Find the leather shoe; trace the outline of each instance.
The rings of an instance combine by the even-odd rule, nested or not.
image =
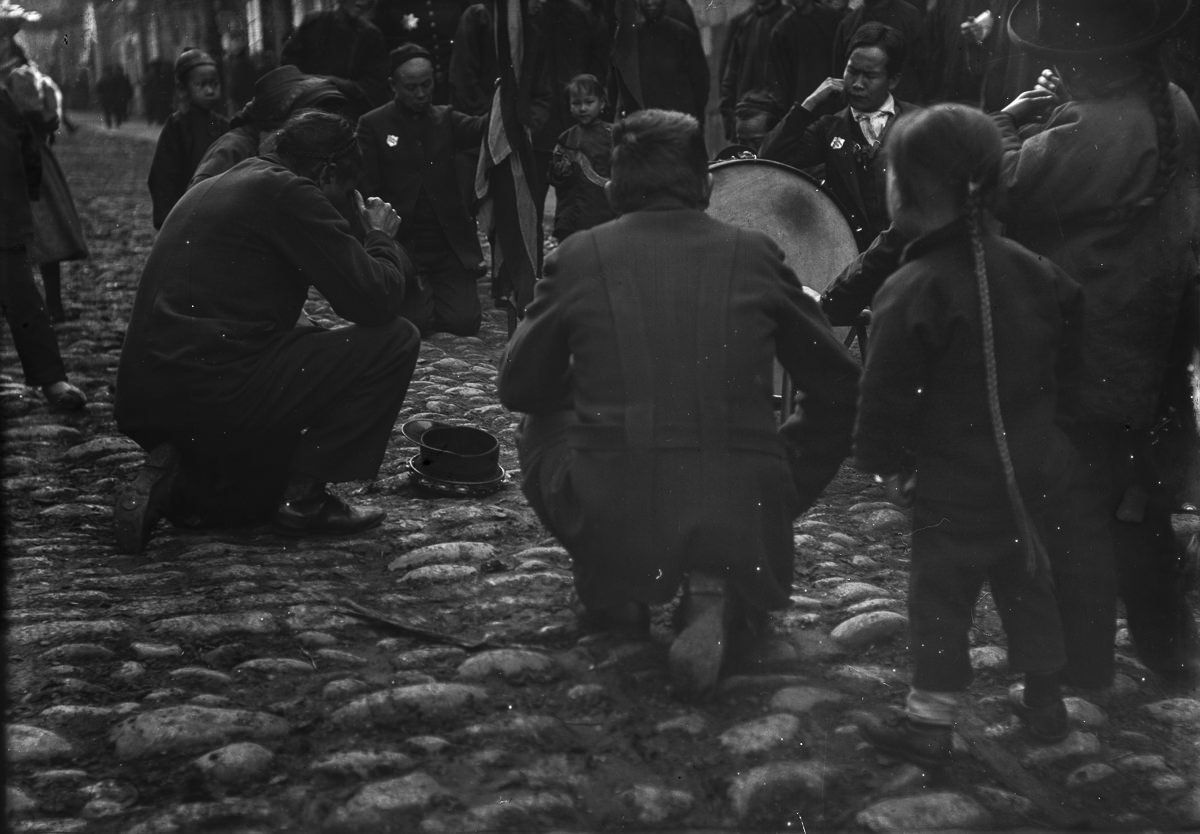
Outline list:
[[[950,726],[928,724],[914,721],[901,713],[887,718],[870,715],[862,717],[859,722],[859,728],[865,738],[881,753],[925,767],[941,767],[952,763],[952,730]]]
[[[74,411],[82,409],[87,404],[87,397],[80,389],[64,380],[49,385],[43,386],[42,391],[49,405],[56,410],[65,411]]]
[[[678,619],[683,627],[669,649],[669,669],[674,695],[684,699],[695,699],[709,694],[717,684],[728,646],[731,611],[728,587],[724,580],[713,576],[698,574],[688,578],[684,596],[681,600]]]
[[[1060,699],[1050,704],[1034,708],[1027,706],[1024,699],[1024,684],[1016,683],[1009,688],[1007,696],[1010,707],[1017,716],[1031,737],[1040,743],[1055,743],[1066,739],[1069,733],[1069,719],[1064,702]]]
[[[114,529],[118,550],[127,554],[143,553],[153,527],[168,508],[172,488],[179,471],[180,460],[178,450],[170,444],[160,444],[152,449],[133,481],[119,489],[114,506]]]
[[[281,502],[274,515],[273,526],[278,532],[290,535],[342,535],[355,533],[378,526],[386,517],[386,511],[377,508],[352,506],[336,495],[326,492],[323,484],[319,484],[310,493],[301,498],[287,499]]]

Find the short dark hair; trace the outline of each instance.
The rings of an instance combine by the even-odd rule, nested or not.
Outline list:
[[[602,102],[608,100],[604,86],[595,75],[584,73],[572,77],[566,84],[564,88],[568,98],[574,94],[584,95],[589,94],[596,96]]]
[[[272,138],[274,152],[297,174],[315,179],[323,167],[330,164],[336,165],[344,177],[355,179],[363,168],[362,155],[354,126],[340,115],[312,108],[295,112]]]
[[[622,213],[638,210],[657,198],[673,197],[692,207],[703,207],[706,202],[707,152],[697,119],[683,112],[649,109],[634,112],[617,123],[613,129],[612,174],[609,196],[615,211]]]
[[[879,47],[887,57],[887,71],[889,76],[899,75],[904,69],[907,58],[907,43],[904,34],[896,28],[877,22],[868,22],[859,27],[852,36],[847,46],[846,52],[847,58],[856,48],[871,47]]]

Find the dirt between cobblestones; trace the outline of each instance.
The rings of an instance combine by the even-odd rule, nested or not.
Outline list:
[[[8,819],[14,832],[307,832],[900,830],[1050,827],[1085,820],[1093,829],[1160,830],[1200,825],[1200,750],[1196,693],[1163,691],[1134,660],[1123,633],[1120,685],[1073,706],[1074,736],[1047,754],[1029,744],[1004,706],[1003,633],[985,594],[972,636],[977,653],[972,709],[993,758],[987,764],[959,738],[953,767],[930,773],[874,754],[853,726],[854,712],[902,704],[908,663],[902,625],[839,640],[830,633],[856,614],[905,611],[907,523],[863,476],[846,469],[797,526],[795,606],[772,616],[773,640],[767,658],[737,658],[716,699],[694,706],[670,698],[665,671],[671,610],[657,609],[648,642],[580,634],[575,624],[568,558],[537,522],[516,485],[515,418],[497,404],[492,380],[506,333],[503,313],[490,310],[479,338],[436,337],[427,343],[378,481],[344,485],[343,495],[390,511],[382,529],[351,539],[285,539],[262,528],[190,532],[159,526],[144,559],[116,555],[110,529],[111,495],[144,456],[116,433],[111,410],[116,365],[134,287],[153,237],[144,182],[152,144],[87,125],[57,145],[93,247],[91,260],[64,267],[66,304],[81,316],[57,328],[70,373],[92,400],[82,414],[56,415],[21,382],[7,330],[3,340],[4,500],[8,640]],[[498,435],[510,481],[496,494],[479,499],[429,495],[410,483],[405,464],[415,452],[398,425],[416,416],[470,422]],[[347,600],[414,627],[485,646],[469,651],[413,636],[350,611]],[[168,716],[183,722],[182,735],[143,722]],[[337,323],[316,295],[308,308],[318,321]],[[453,552],[421,550],[439,543],[459,543]],[[247,710],[224,730],[225,710]]]

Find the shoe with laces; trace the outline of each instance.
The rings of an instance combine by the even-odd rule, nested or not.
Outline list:
[[[1051,704],[1034,708],[1027,706],[1024,699],[1024,684],[1018,683],[1012,685],[1008,691],[1008,701],[1011,708],[1020,720],[1031,737],[1042,743],[1055,743],[1066,739],[1069,733],[1069,721],[1065,705],[1061,698]]]
[[[349,504],[335,494],[327,492],[323,483],[312,482],[303,493],[293,497],[286,497],[277,507],[273,520],[273,526],[276,531],[288,535],[347,535],[367,530],[379,525],[386,519],[386,511],[372,507],[360,507]]]
[[[953,757],[952,726],[936,725],[914,721],[903,714],[896,714],[885,718],[869,715],[862,718],[859,723],[859,728],[865,738],[881,753],[925,767],[942,767],[951,763]]]

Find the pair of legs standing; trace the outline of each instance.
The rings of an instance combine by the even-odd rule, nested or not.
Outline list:
[[[41,388],[51,405],[62,410],[75,410],[83,407],[88,399],[78,388],[69,383],[55,333],[35,281],[27,247],[0,249],[0,305],[8,322],[27,385]]]

